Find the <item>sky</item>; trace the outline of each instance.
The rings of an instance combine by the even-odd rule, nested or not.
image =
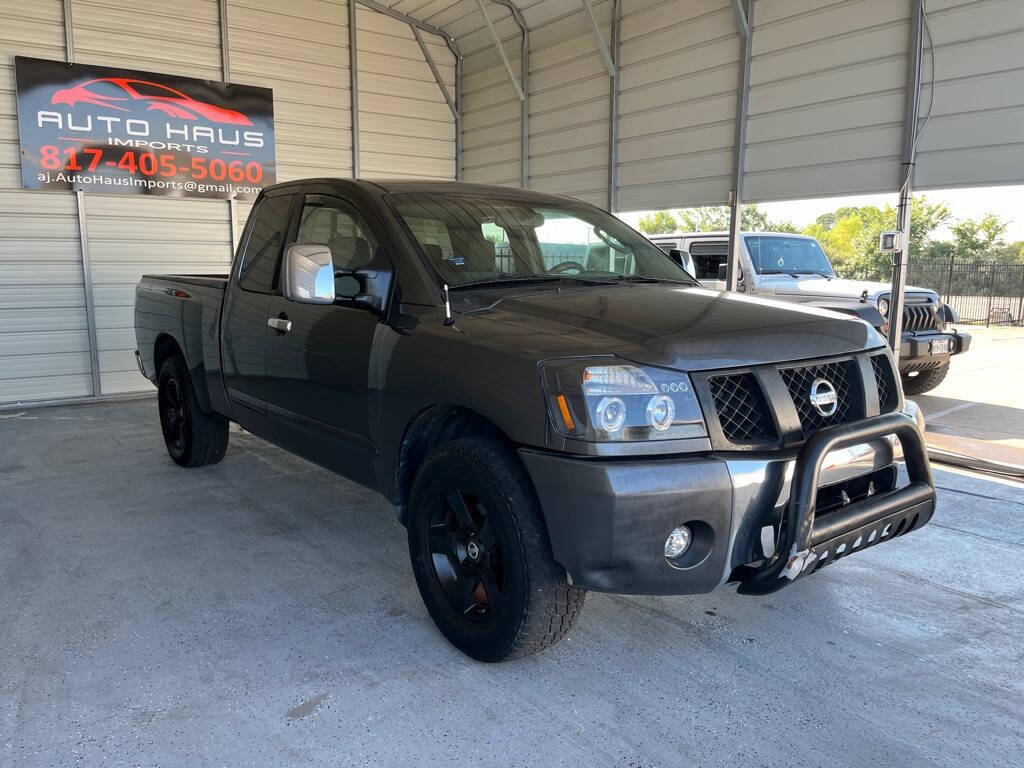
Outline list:
[[[1024,186],[1005,186],[997,187],[939,190],[920,192],[932,202],[944,201],[955,219],[969,218],[976,219],[989,212],[995,213],[1010,225],[1004,238],[1007,242],[1024,241]],[[897,194],[885,194],[852,196],[766,203],[758,205],[774,220],[788,220],[801,227],[810,224],[820,215],[844,206],[883,205],[887,203],[896,206]],[[620,214],[621,218],[631,225],[636,226],[638,220],[648,212],[632,212]],[[947,226],[934,232],[931,238],[940,240],[952,238]]]

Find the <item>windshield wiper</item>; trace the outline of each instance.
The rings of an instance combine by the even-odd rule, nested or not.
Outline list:
[[[454,290],[471,287],[484,287],[492,285],[502,285],[512,283],[537,282],[549,282],[564,279],[565,276],[530,273],[500,273],[495,275],[456,284],[449,285],[449,290]]]
[[[829,280],[833,279],[833,276],[819,271],[811,270],[801,270],[793,273],[794,278],[800,275],[815,275]]]

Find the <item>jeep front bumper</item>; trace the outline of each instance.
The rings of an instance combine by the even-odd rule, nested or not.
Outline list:
[[[968,334],[953,330],[946,332],[931,331],[925,332],[906,332],[902,334],[900,350],[900,368],[902,372],[941,365],[948,362],[951,356],[963,353],[969,349],[972,337]]]
[[[537,490],[547,524],[555,559],[566,569],[573,584],[591,590],[632,594],[688,594],[708,592],[729,582],[738,582],[741,593],[768,594],[846,555],[891,539],[927,524],[935,508],[935,491],[920,429],[909,413],[894,413],[820,430],[796,452],[765,454],[710,453],[687,457],[629,460],[584,459],[526,449],[519,451]],[[678,561],[670,565],[664,556],[664,542],[673,528],[687,523],[694,533],[692,545]],[[893,446],[901,444],[910,482],[897,488]]]

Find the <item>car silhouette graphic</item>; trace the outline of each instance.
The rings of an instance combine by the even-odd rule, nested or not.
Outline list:
[[[83,82],[69,88],[57,90],[51,98],[52,105],[65,104],[72,106],[78,104],[90,104],[121,111],[133,111],[128,107],[117,102],[145,102],[147,111],[159,111],[176,118],[191,120],[202,118],[213,122],[253,126],[252,120],[240,112],[193,99],[183,92],[158,83],[132,78],[111,78],[95,79]]]

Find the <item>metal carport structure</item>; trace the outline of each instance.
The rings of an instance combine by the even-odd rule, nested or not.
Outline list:
[[[1,0],[0,51],[6,84],[0,91],[0,310],[0,404],[85,399],[135,392],[147,386],[133,369],[132,286],[143,271],[223,272],[248,207],[219,201],[133,198],[21,190],[12,61],[16,54],[134,67],[274,88],[279,180],[315,175],[448,178],[521,186],[570,195],[619,211],[898,191],[905,176],[907,135],[914,135],[913,98],[919,0],[367,0],[184,0],[174,4],[112,0],[49,0],[31,5]],[[1016,0],[926,0],[935,66],[924,68],[920,103],[934,105],[917,149],[914,185],[922,189],[1024,182],[1024,4]]]

